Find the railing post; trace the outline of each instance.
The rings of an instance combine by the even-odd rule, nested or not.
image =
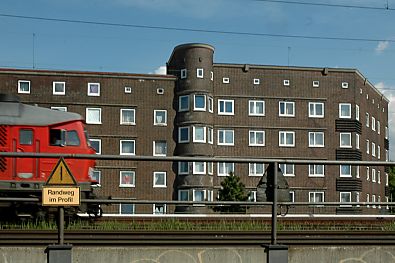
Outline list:
[[[277,191],[278,185],[277,186],[278,167],[278,163],[274,161],[273,186],[272,184],[273,190],[273,195],[272,214],[272,220],[271,239],[271,245],[276,245],[277,243],[277,211],[278,195]]]

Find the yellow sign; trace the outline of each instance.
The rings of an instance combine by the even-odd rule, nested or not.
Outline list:
[[[69,168],[63,158],[60,158],[48,179],[45,185],[62,185],[75,186],[78,184],[77,183]]]
[[[42,205],[45,206],[79,206],[80,204],[80,188],[78,187],[49,187],[45,186],[43,187],[42,196]]]

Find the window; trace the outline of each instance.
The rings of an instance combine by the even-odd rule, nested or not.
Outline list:
[[[381,131],[379,130],[381,130],[380,121],[377,121],[377,131],[379,135]]]
[[[255,190],[251,191],[248,193],[248,198],[247,200],[251,202],[256,202],[256,199],[257,191],[253,191]]]
[[[178,162],[178,174],[181,175],[189,174],[189,162]]]
[[[376,169],[372,168],[371,170],[372,174],[371,180],[373,181],[371,182],[376,182]]]
[[[295,146],[294,141],[295,143],[295,132],[287,131],[280,131],[279,134],[279,146],[282,147],[293,147]]]
[[[120,155],[135,155],[135,140],[120,140]]]
[[[371,202],[369,200],[371,199],[369,198],[370,196],[368,193],[366,196],[366,202]],[[370,205],[365,206],[368,208],[369,206]]]
[[[193,190],[193,201],[201,202],[205,201],[206,195],[206,191],[204,190]]]
[[[194,110],[197,111],[205,111],[206,109],[206,96],[204,95],[194,95]]]
[[[166,126],[167,124],[167,110],[154,110],[154,125],[162,126]]]
[[[360,166],[356,166],[355,168],[356,174],[356,178],[360,178]]]
[[[230,83],[230,79],[226,77],[224,77],[222,81],[224,84],[229,84]]]
[[[53,95],[65,95],[65,82],[53,82]]]
[[[67,130],[65,136],[65,145],[70,146],[79,146],[80,144],[80,140],[78,134],[76,130]]]
[[[234,172],[234,163],[230,163],[220,162],[218,164],[218,176],[229,176],[229,174]]]
[[[309,147],[324,147],[324,132],[309,132]]]
[[[213,71],[210,71],[210,79],[212,82],[214,78],[214,74]]]
[[[187,95],[183,96],[180,96],[179,99],[179,110],[180,112],[184,111],[188,111],[189,109],[189,96]]]
[[[181,79],[183,79],[187,78],[187,70],[185,69],[181,69]]]
[[[22,145],[32,145],[33,143],[33,130],[27,129],[20,129],[19,132],[19,144]]]
[[[284,176],[295,176],[294,165],[295,164],[279,164],[279,168],[280,168]]]
[[[377,158],[380,159],[381,157],[381,149],[379,145],[377,147]]]
[[[101,108],[86,108],[86,123],[89,124],[101,124]]]
[[[100,83],[88,83],[88,96],[100,96]]]
[[[100,187],[101,179],[101,171],[99,170],[93,170],[91,176],[90,176],[92,181],[94,181],[98,183],[95,185]]]
[[[366,143],[366,153],[369,154],[370,148],[369,138],[368,140],[367,138]]]
[[[351,172],[351,165],[340,165],[340,177],[352,177]]]
[[[279,116],[286,117],[294,117],[295,115],[295,104],[294,102],[290,102],[280,101],[279,104]]]
[[[101,139],[89,139],[90,144],[92,148],[96,151],[96,154],[101,154]]]
[[[351,192],[340,192],[340,202],[343,203],[351,203]],[[350,205],[340,205],[343,206],[352,206]]]
[[[347,103],[340,103],[339,106],[339,118],[343,118],[350,119],[351,117],[351,104]]]
[[[358,120],[359,122],[360,116],[360,109],[358,105],[356,105],[356,120]]]
[[[309,192],[309,203],[323,203],[324,201],[324,192]]]
[[[376,122],[375,117],[372,116],[371,119],[371,127],[373,131],[376,131]]]
[[[187,190],[178,190],[178,200],[181,201],[189,201],[189,191]]]
[[[18,93],[25,94],[30,94],[30,87],[31,89],[30,81],[24,80],[18,80]]]
[[[369,181],[370,181],[370,168],[368,167],[366,167],[366,180]]]
[[[133,204],[120,204],[120,209],[119,207],[120,214],[125,215],[130,215],[135,213],[135,205]]]
[[[122,187],[135,187],[135,172],[133,171],[120,171],[120,182],[119,186]]]
[[[166,187],[166,172],[154,172],[153,177],[153,187]]]
[[[234,115],[234,100],[218,100],[218,114],[221,115]]]
[[[160,214],[166,214],[166,204],[153,204],[153,214],[159,215]]]
[[[313,164],[315,165],[309,165],[309,177],[324,177],[325,174],[324,169],[324,165],[317,165]]]
[[[343,89],[347,89],[348,87],[348,82],[342,82],[341,86]]]
[[[218,145],[234,145],[234,132],[233,130],[219,129],[218,132]]]
[[[360,149],[360,136],[357,132],[355,135],[356,135],[355,139],[356,138],[355,142],[356,144],[356,149]]]
[[[203,78],[203,72],[204,72],[203,68],[197,68],[197,78]]]
[[[160,141],[154,141],[153,144],[153,155],[156,156],[166,156],[167,154],[167,142],[162,140]]]
[[[369,127],[370,123],[369,113],[366,113],[366,119],[365,117],[366,121],[365,120],[366,127]]]
[[[185,143],[189,142],[190,138],[189,140],[189,131],[190,127],[179,127],[178,142],[181,143]]]
[[[255,85],[259,85],[260,83],[260,79],[254,78],[253,83]]]
[[[371,146],[372,147],[371,152],[372,156],[375,157],[376,155],[376,149],[374,141],[373,143],[372,141]]]
[[[204,143],[206,142],[206,127],[194,126],[193,127],[193,142]]]
[[[132,93],[132,88],[130,87],[124,87],[124,93],[128,94]]]
[[[314,86],[312,87],[319,87],[319,81],[313,81],[312,85]]]
[[[207,165],[207,173],[211,175],[213,175],[213,162],[208,162]]]
[[[309,117],[316,118],[323,118],[324,116],[324,103],[318,102],[309,102]]]
[[[265,131],[249,131],[249,146],[265,146]]]
[[[283,83],[284,86],[290,86],[290,80],[284,80]]]
[[[208,143],[211,144],[213,144],[213,128],[208,127],[207,130]]]
[[[372,203],[376,202],[376,195],[372,194],[372,202],[374,202]],[[372,206],[372,208],[376,208],[376,206],[374,203]]]
[[[263,176],[264,172],[264,164],[262,163],[249,163],[249,176]]]
[[[204,162],[193,162],[193,174],[206,174],[206,163]]]
[[[208,99],[208,109],[210,113],[213,113],[213,98],[209,96]]]
[[[351,133],[340,133],[340,148],[350,148],[352,147],[351,140]]]
[[[123,125],[134,125],[135,123],[135,109],[120,109],[120,124]]]
[[[53,110],[57,110],[60,111],[67,112],[67,107],[59,106],[51,106],[52,111]]]
[[[249,116],[264,116],[265,114],[265,102],[261,100],[250,100],[249,103]]]

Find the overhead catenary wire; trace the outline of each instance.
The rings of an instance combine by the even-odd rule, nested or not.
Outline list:
[[[282,34],[262,33],[254,32],[232,31],[219,30],[201,29],[193,28],[171,27],[149,25],[137,24],[117,23],[86,20],[65,19],[57,18],[19,15],[0,13],[0,17],[6,17],[20,19],[36,20],[41,21],[57,22],[70,23],[91,25],[106,26],[116,27],[148,29],[157,30],[180,31],[188,32],[207,33],[248,36],[263,37],[291,38],[301,39],[320,40],[348,41],[365,42],[384,42],[395,43],[395,39],[364,38],[350,37],[336,37],[324,36],[300,35]]]

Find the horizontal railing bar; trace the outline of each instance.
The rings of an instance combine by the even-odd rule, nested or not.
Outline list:
[[[272,163],[276,162],[278,163],[301,164],[314,164],[337,165],[344,164],[355,165],[386,166],[395,166],[395,162],[379,161],[368,161],[328,160],[306,159],[286,158],[288,159],[280,158],[261,158],[239,157],[216,157],[200,156],[196,157],[180,156],[152,156],[130,155],[107,155],[85,154],[75,154],[53,153],[38,153],[4,152],[0,152],[0,157],[37,158],[60,158],[62,157],[66,159],[84,159],[107,160],[143,161],[163,161],[167,162],[182,161],[190,161],[221,162],[250,163]]]

